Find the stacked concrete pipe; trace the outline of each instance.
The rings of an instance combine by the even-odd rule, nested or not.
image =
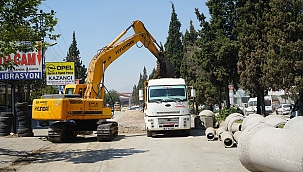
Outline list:
[[[261,122],[256,124],[250,125],[243,131],[240,138],[239,137],[238,152],[240,161],[244,167],[250,171],[290,171],[294,172],[299,171],[303,171],[303,134],[297,131],[278,128],[273,127],[273,126],[263,122]]]
[[[241,130],[242,131],[244,131],[248,126],[256,124],[260,122],[264,119],[264,117],[258,114],[251,114],[247,116],[246,116],[243,121],[242,123]]]
[[[223,143],[225,147],[225,148],[229,148],[233,147],[235,143],[232,133],[228,131],[225,131],[221,133],[221,140]]]
[[[242,123],[234,123],[236,122],[232,123],[232,125],[229,129],[229,132],[230,130],[233,134],[234,133],[238,131],[241,131]]]
[[[295,117],[291,119],[287,122],[286,123],[284,126],[284,129],[289,129],[299,131],[302,135],[303,131],[303,116],[299,116]]]
[[[225,120],[225,127],[226,131],[228,131],[232,132],[232,126],[234,122],[239,120],[243,120],[243,115],[239,113],[233,113],[229,115],[228,115]]]
[[[233,137],[237,145],[239,143],[239,139],[242,133],[242,131],[236,131],[233,135]]]
[[[221,134],[222,134],[225,130],[226,132],[225,127],[220,127],[216,130],[216,134],[219,140],[221,141]]]
[[[215,140],[216,137],[215,130],[213,127],[208,127],[205,132],[206,136],[208,140],[208,141],[212,141]]]

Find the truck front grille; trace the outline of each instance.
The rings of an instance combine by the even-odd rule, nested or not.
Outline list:
[[[168,111],[164,112],[157,112],[157,114],[180,114],[180,111],[174,111],[166,112]]]
[[[175,118],[159,118],[158,121],[159,125],[164,124],[179,124],[179,118],[177,117]]]

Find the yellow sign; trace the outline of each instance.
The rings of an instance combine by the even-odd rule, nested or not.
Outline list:
[[[46,84],[49,85],[61,85],[74,84],[75,82],[75,75],[74,66],[74,62],[47,62],[46,65]]]
[[[74,62],[46,62],[46,75],[74,75]]]

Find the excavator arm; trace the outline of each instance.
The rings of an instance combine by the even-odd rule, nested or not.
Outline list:
[[[172,77],[174,73],[174,68],[164,56],[164,53],[162,49],[156,41],[144,26],[142,22],[138,20],[136,20],[125,30],[112,42],[101,50],[98,54],[94,56],[89,65],[86,83],[87,87],[86,92],[85,90],[84,98],[99,98],[103,99],[104,94],[98,94],[104,92],[104,88],[103,84],[104,80],[104,73],[107,67],[114,61],[139,41],[156,57],[160,65],[160,77]],[[127,32],[132,27],[135,33],[131,36],[119,42],[118,42]]]

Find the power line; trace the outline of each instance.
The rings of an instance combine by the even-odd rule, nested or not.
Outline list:
[[[41,3],[50,9],[53,9],[51,8],[43,2]]]
[[[60,35],[60,39],[61,37],[66,47],[67,50],[68,48],[68,47],[65,40],[59,25],[59,21],[56,25],[58,27]],[[60,46],[58,44],[57,46],[62,54],[64,55],[62,56],[66,56],[63,54],[65,54],[62,50]],[[51,8],[43,2],[41,3],[47,7],[47,8],[51,9],[53,8]],[[56,18],[56,15],[55,16]]]
[[[58,23],[57,25],[58,27],[61,35],[60,38],[62,36],[63,41],[67,49],[68,49],[68,47],[66,43],[60,28]]]

